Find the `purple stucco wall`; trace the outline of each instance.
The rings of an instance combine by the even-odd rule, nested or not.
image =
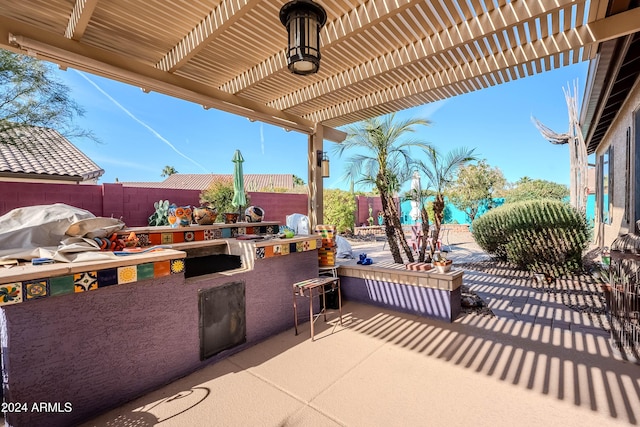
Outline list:
[[[345,300],[352,300],[368,304],[384,307],[403,312],[451,322],[461,313],[461,288],[452,291],[429,288],[420,286],[399,284],[383,281],[349,277],[341,277],[341,290]]]
[[[0,182],[0,216],[13,209],[21,207],[61,203],[87,210],[98,216],[120,218],[130,227],[147,226],[149,216],[154,213],[153,203],[159,200],[167,200],[180,206],[191,205],[199,206],[200,190],[190,190],[132,187],[125,187],[121,184],[83,185],[17,182]],[[307,214],[307,194],[277,193],[257,193],[248,193],[252,204],[263,208],[265,212],[265,221],[276,221],[284,225],[287,215],[294,213]]]
[[[67,413],[49,414],[38,413],[8,414],[6,420],[11,426],[60,426],[78,423],[119,405],[204,366],[228,356],[267,337],[293,327],[291,284],[317,275],[317,251],[308,251],[256,261],[255,270],[226,277],[214,276],[187,279],[186,284],[182,274],[130,284],[109,287],[90,292],[58,296],[36,301],[2,307],[0,314],[3,349],[5,402],[71,402],[73,410]],[[245,281],[247,343],[221,353],[205,361],[200,361],[198,291],[233,281]],[[301,322],[309,319],[304,310],[299,313]]]
[[[377,216],[379,211],[382,211],[382,203],[379,196],[366,196],[358,195],[356,198],[356,211],[355,215],[356,219],[356,226],[368,225],[367,220],[369,216],[369,207],[371,204],[372,210],[371,214],[374,220],[374,225],[378,225],[378,221]],[[394,198],[398,212],[400,212],[400,204],[398,198]]]

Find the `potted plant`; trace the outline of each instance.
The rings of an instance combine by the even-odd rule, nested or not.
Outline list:
[[[436,251],[433,256],[433,264],[436,269],[438,273],[445,273],[450,271],[452,264],[452,260],[446,259],[446,253],[441,253],[440,251]]]
[[[161,200],[154,203],[155,212],[149,217],[148,222],[150,226],[166,226],[171,224],[169,218],[169,207],[170,205],[168,200]],[[174,220],[175,223],[175,217]]]

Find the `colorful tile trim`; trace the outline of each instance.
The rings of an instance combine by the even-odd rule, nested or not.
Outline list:
[[[54,277],[49,279],[50,292],[50,296],[62,295],[65,294],[74,293],[75,291],[74,279],[73,275]]]
[[[144,263],[146,264],[141,264],[137,265],[137,279],[138,281],[147,279],[154,278],[154,263]]]
[[[23,299],[29,300],[33,299],[46,298],[49,294],[49,279],[40,279],[38,280],[23,282]]]
[[[153,263],[154,267],[154,278],[156,278],[171,275],[170,261],[166,260],[168,261],[162,261]]]
[[[118,284],[118,272],[116,268],[112,268],[110,269],[106,269],[97,271],[98,283],[99,288],[110,286]]]
[[[136,266],[126,266],[124,267],[120,267],[117,269],[118,275],[118,283],[121,284],[128,283],[132,283],[137,281],[137,270]]]
[[[145,246],[177,243],[209,240],[235,237],[242,234],[274,234],[278,232],[278,227],[273,225],[265,226],[256,225],[245,227],[229,227],[201,230],[191,230],[187,227],[177,228],[173,231],[166,231],[154,233],[141,233],[136,235],[140,241],[141,246]]]
[[[0,305],[7,305],[19,303],[23,302],[22,287],[22,282],[16,282],[3,285],[0,285]]]
[[[182,259],[176,259],[170,261],[170,268],[171,274],[176,274],[183,273],[185,270],[185,261]]]
[[[151,245],[149,238],[149,234],[147,233],[139,233],[141,234],[137,234],[137,236],[139,240],[140,246],[147,246]]]
[[[91,271],[89,272],[77,273],[73,275],[74,279],[75,291],[76,293],[94,290],[98,288],[97,271]]]
[[[91,291],[106,287],[142,281],[148,279],[163,277],[172,274],[184,273],[185,264],[184,259],[153,262],[129,266],[82,272],[68,275],[4,284],[0,285],[0,306],[15,304],[55,296]]]
[[[317,249],[320,246],[317,246],[318,242],[317,240],[308,240],[301,242],[294,242],[282,244],[281,243],[262,247],[256,248],[255,253],[256,259],[261,259],[290,254],[298,252],[303,252]]]

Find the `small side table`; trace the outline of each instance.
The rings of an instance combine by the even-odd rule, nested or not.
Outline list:
[[[324,320],[326,323],[326,306],[325,285],[331,285],[331,289],[337,288],[340,325],[342,325],[342,315],[341,300],[340,281],[339,277],[319,277],[306,280],[293,284],[293,300],[294,316],[295,334],[298,335],[298,321],[296,296],[304,296],[309,298],[310,327],[311,331],[311,340],[314,341],[314,323],[315,321],[313,311],[313,297],[322,295],[324,308],[319,312],[317,316],[324,315]]]

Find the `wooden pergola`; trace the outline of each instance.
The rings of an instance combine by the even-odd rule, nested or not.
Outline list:
[[[304,133],[309,135],[308,150],[310,197],[309,215],[313,223],[322,218],[322,176],[316,164],[316,150],[323,150],[323,140],[341,142],[346,135],[335,128],[368,118],[413,107],[597,57],[601,43],[640,31],[640,11],[631,0],[430,0],[350,0],[318,1],[327,11],[327,22],[321,31],[322,57],[319,73],[305,77],[288,72],[285,53],[287,34],[277,15],[286,0],[221,0],[199,1],[133,0],[0,0],[0,47],[51,61],[62,67],[70,67],[196,103]]]

